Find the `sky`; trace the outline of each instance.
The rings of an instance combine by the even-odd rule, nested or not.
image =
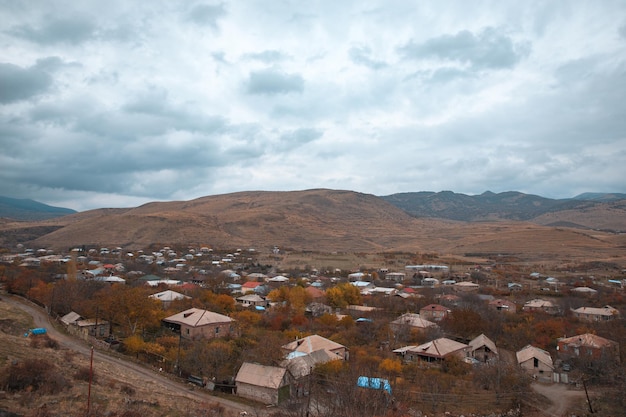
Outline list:
[[[79,211],[107,207],[134,207],[150,201],[188,200],[204,196],[251,190],[286,191],[325,188],[355,191],[382,196],[402,192],[447,190],[472,195],[491,192],[518,191],[553,198],[569,198],[584,192],[626,192],[626,1],[588,1],[408,1],[404,0],[316,1],[117,1],[0,0],[0,195],[34,200]]]

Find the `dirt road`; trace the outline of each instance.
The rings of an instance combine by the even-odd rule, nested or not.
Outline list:
[[[94,368],[106,371],[114,367],[123,367],[125,373],[131,373],[143,383],[154,387],[158,386],[173,394],[206,403],[219,403],[233,415],[238,415],[242,410],[253,416],[265,415],[264,410],[244,405],[224,398],[212,396],[208,391],[197,389],[193,390],[187,385],[171,379],[164,375],[135,363],[94,350]],[[2,300],[24,311],[33,317],[35,327],[45,327],[49,335],[56,340],[63,347],[89,357],[92,349],[85,342],[62,333],[56,330],[45,311],[38,306],[21,299],[5,296]]]
[[[534,391],[549,399],[552,403],[549,407],[542,411],[544,416],[559,417],[569,415],[573,412],[577,415],[581,415],[585,414],[584,404],[585,396],[585,392],[581,390],[571,389],[571,386],[564,384],[551,384],[533,383],[531,386]]]

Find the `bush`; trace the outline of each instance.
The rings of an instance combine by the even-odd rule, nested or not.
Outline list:
[[[50,348],[55,350],[59,350],[59,344],[56,340],[51,338],[46,334],[42,335],[34,335],[30,336],[30,346],[33,348]]]
[[[96,379],[95,373],[88,367],[87,366],[83,366],[76,371],[73,376],[75,380],[86,381],[84,382],[89,382],[91,376],[92,381],[95,381]]]
[[[42,389],[47,393],[56,393],[61,391],[69,385],[67,381],[56,369],[53,363],[46,359],[29,359],[9,366],[4,369],[3,375],[1,383],[5,390],[12,392],[27,390],[37,390]]]

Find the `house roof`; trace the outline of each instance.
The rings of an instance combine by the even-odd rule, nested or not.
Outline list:
[[[449,311],[449,308],[442,305],[436,304],[431,304],[421,308],[420,311]]]
[[[276,389],[280,388],[284,377],[288,369],[278,367],[261,365],[254,363],[244,362],[240,368],[235,379],[235,382],[244,383],[261,387]]]
[[[344,346],[318,335],[313,335],[300,339],[299,339],[282,346],[283,349],[292,352],[301,352],[306,354],[310,354],[315,351],[322,349],[325,349],[331,352],[338,349],[343,349],[346,347]]]
[[[549,353],[542,349],[535,347],[531,345],[527,345],[516,353],[518,364],[520,364],[534,358],[538,359],[538,360],[553,369],[553,364],[552,359]]]
[[[406,313],[391,322],[391,324],[398,325],[408,325],[412,327],[421,328],[426,328],[436,326],[436,324],[428,320],[421,318],[419,314],[413,313]]]
[[[183,294],[171,290],[167,290],[149,296],[149,298],[158,299],[156,300],[165,301],[171,301],[189,298],[191,298]]]
[[[490,350],[496,354],[498,353],[495,343],[483,334],[481,334],[468,343],[472,352],[484,346],[486,346]]]
[[[613,345],[617,342],[615,342],[597,335],[587,333],[566,338],[562,338],[558,339],[559,344],[565,344],[569,346],[576,347],[584,347],[601,348]]]
[[[476,288],[480,287],[480,285],[479,284],[467,281],[462,281],[464,282],[459,282],[454,284],[455,287]]]
[[[312,286],[310,286],[305,288],[306,293],[310,295],[313,298],[321,298],[325,296],[325,292],[319,289]]]
[[[576,287],[571,289],[572,292],[582,293],[591,294],[596,294],[598,291],[589,287],[584,286],[582,287]]]
[[[502,307],[507,308],[515,307],[515,302],[514,302],[510,300],[500,299],[496,299],[491,301],[488,303],[490,306]]]
[[[443,358],[452,353],[459,351],[468,347],[468,345],[445,338],[439,338],[421,345],[409,350],[409,352],[417,354],[421,356],[428,356],[436,358]]]
[[[238,301],[258,302],[266,301],[264,300],[266,299],[262,297],[257,294],[249,294],[235,298]]]
[[[81,320],[82,318],[79,314],[73,311],[71,311],[71,312],[65,315],[60,319],[63,324],[68,325],[75,323],[77,321]]]
[[[253,289],[263,284],[260,282],[252,281],[248,281],[242,284],[242,288],[246,288]]]
[[[551,301],[539,299],[532,299],[534,300],[527,301],[524,305],[524,307],[535,308],[551,308],[555,306]]]
[[[325,349],[320,349],[309,354],[305,354],[288,359],[282,362],[280,366],[286,367],[296,379],[310,374],[312,368],[318,365],[332,361],[341,359],[339,356]]]
[[[199,327],[212,324],[233,322],[234,320],[227,316],[213,312],[196,308],[192,308],[163,319],[163,321],[173,323],[182,324],[193,327]]]
[[[608,316],[619,315],[619,310],[618,310],[608,305],[600,308],[590,307],[581,307],[572,311],[576,313],[581,314],[588,314],[602,316]]]

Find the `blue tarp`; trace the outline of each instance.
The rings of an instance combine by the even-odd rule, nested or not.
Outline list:
[[[357,386],[360,387],[380,390],[384,390],[390,394],[391,394],[391,387],[389,381],[385,379],[377,378],[372,377],[360,376],[357,381]]]

